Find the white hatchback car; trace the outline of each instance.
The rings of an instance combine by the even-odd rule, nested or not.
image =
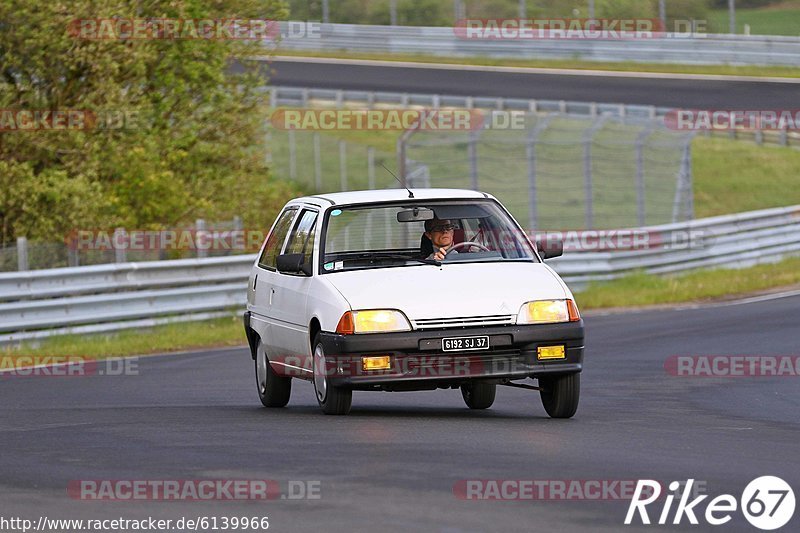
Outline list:
[[[322,194],[291,200],[282,210],[264,243],[250,275],[244,324],[255,367],[259,398],[266,407],[284,407],[289,401],[293,377],[312,381],[320,407],[327,414],[348,414],[353,390],[403,391],[460,388],[466,405],[476,410],[491,407],[498,384],[539,390],[545,410],[552,417],[573,417],[578,405],[584,346],[584,327],[570,289],[542,259],[562,255],[561,242],[536,249],[509,212],[491,195],[467,190],[419,189],[412,191],[397,189]],[[538,387],[517,381],[536,378]]]

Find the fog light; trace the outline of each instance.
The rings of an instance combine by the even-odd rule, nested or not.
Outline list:
[[[561,359],[565,359],[565,348],[562,344],[557,346],[539,346],[537,349],[537,356],[539,360]]]
[[[364,371],[387,370],[391,368],[390,356],[386,355],[387,356],[380,356],[362,357],[362,368]]]

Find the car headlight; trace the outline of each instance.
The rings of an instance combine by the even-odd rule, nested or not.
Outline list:
[[[395,310],[364,310],[362,311],[349,311],[344,313],[339,321],[335,332],[341,334],[390,332],[411,331],[410,323],[402,312]]]
[[[517,320],[517,324],[538,324],[577,321],[581,319],[576,305],[573,300],[540,300],[524,303],[518,314]]]

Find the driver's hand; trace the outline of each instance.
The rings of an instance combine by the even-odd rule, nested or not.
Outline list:
[[[443,247],[441,247],[434,255],[434,259],[438,261],[440,261],[444,260],[447,250]]]

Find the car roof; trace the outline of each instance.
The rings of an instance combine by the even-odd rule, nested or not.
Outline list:
[[[368,190],[328,193],[324,193],[295,199],[291,203],[300,202],[311,203],[323,206],[326,202],[330,205],[339,205],[362,204],[387,201],[409,200],[409,192],[404,189],[382,189],[380,190]],[[450,189],[422,188],[420,189],[411,189],[414,195],[414,199],[421,200],[448,199],[462,199],[493,198],[490,194],[464,189]]]

